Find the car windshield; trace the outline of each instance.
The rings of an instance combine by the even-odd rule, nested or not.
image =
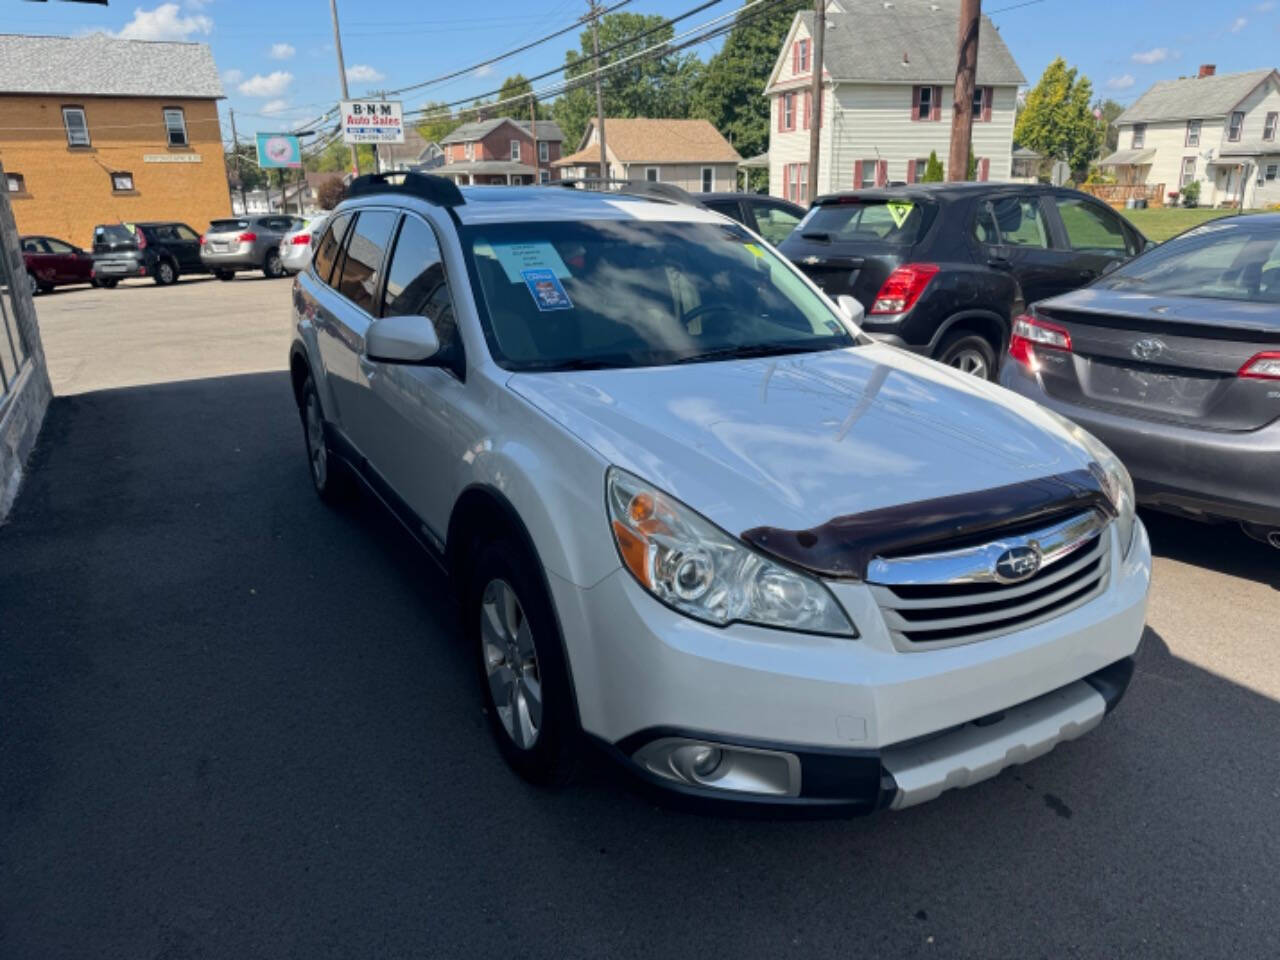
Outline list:
[[[926,230],[936,216],[936,204],[907,198],[893,199],[850,198],[813,207],[796,228],[796,232],[805,238],[878,245],[914,245]]]
[[[1211,222],[1193,229],[1142,255],[1099,281],[1098,287],[1132,290],[1147,294],[1280,303],[1280,225],[1272,218],[1251,221],[1248,216]]]
[[[643,366],[835,349],[856,344],[855,332],[789,267],[738,225],[640,220],[604,220],[587,222],[537,222],[479,225],[463,229],[463,238],[474,286],[481,293],[483,329],[495,359],[507,369],[530,370]]]

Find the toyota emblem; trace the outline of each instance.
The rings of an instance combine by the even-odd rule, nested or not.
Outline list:
[[[1133,344],[1130,351],[1132,356],[1138,360],[1147,361],[1153,360],[1163,355],[1167,346],[1160,340],[1156,338],[1143,338]]]
[[[998,557],[994,569],[994,576],[998,582],[1009,584],[1021,582],[1031,577],[1039,570],[1042,560],[1041,552],[1035,546],[1016,546],[1007,550]]]

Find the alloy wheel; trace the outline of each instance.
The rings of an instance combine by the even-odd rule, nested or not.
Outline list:
[[[158,275],[161,283],[165,285],[171,284],[175,280],[173,268],[168,262],[162,261],[157,268]]]
[[[481,609],[481,638],[483,661],[490,692],[502,726],[515,745],[523,750],[531,749],[537,741],[542,724],[543,708],[541,680],[531,627],[513,588],[505,580],[494,579],[487,584],[482,594]]]
[[[268,255],[266,266],[266,271],[269,277],[276,278],[282,275],[283,270],[281,258],[277,252],[273,252]]]
[[[986,380],[989,375],[988,364],[986,359],[981,352],[975,349],[962,349],[950,358],[950,365],[962,371]]]
[[[323,490],[327,481],[327,451],[318,401],[313,391],[307,395],[305,414],[306,437],[313,480],[318,490]]]

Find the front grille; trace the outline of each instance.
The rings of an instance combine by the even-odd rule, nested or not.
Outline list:
[[[986,581],[895,584],[869,584],[897,648],[906,650],[918,650],[978,641],[1014,632],[1058,617],[1087,603],[1105,590],[1109,571],[1109,527],[1104,525],[1046,564],[1029,579],[1015,584]]]

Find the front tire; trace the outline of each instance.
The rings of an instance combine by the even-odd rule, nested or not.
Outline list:
[[[234,279],[235,276],[234,271],[226,270],[217,270],[213,272],[218,281],[228,282]]]
[[[178,278],[178,272],[176,267],[170,260],[160,260],[155,267],[154,276],[154,280],[157,285],[166,286],[174,284]]]
[[[937,361],[988,381],[994,381],[997,373],[996,350],[988,340],[979,334],[966,331],[959,331],[945,337],[937,352]]]
[[[515,541],[500,539],[483,545],[468,575],[464,612],[466,636],[477,656],[490,730],[504,759],[523,778],[538,785],[560,785],[571,779],[578,761],[578,736],[572,701],[573,696],[558,626],[547,591],[537,576],[537,560]]]
[[[115,279],[110,279],[108,280],[97,280],[96,282],[99,287],[107,289],[115,289],[119,281]]]
[[[263,271],[265,276],[270,279],[277,279],[283,277],[285,273],[282,260],[278,250],[274,249],[268,252],[264,264]]]
[[[325,432],[323,411],[313,379],[308,373],[301,390],[300,411],[309,464],[309,469],[314,489],[322,501],[331,506],[338,506],[350,497],[352,485],[350,476],[345,465],[331,450]]]

